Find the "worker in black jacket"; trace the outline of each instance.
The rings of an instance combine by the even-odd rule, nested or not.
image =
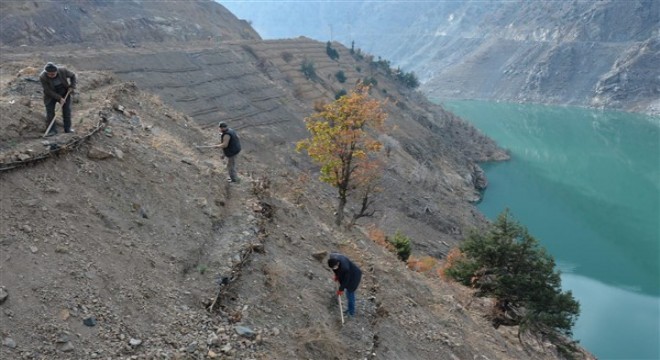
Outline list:
[[[44,98],[44,102],[46,109],[46,126],[49,126],[55,115],[55,107],[56,103],[60,103],[62,107],[64,133],[70,133],[75,132],[71,126],[71,110],[72,94],[76,86],[77,81],[75,73],[63,67],[57,67],[54,63],[48,62],[39,77],[43,90]],[[47,135],[51,136],[58,133],[53,125]]]
[[[331,253],[327,262],[329,267],[332,269],[335,275],[335,281],[339,282],[339,288],[336,293],[340,297],[346,290],[346,296],[348,303],[348,309],[344,312],[350,316],[354,316],[355,312],[355,293],[360,283],[362,273],[359,267],[345,256],[338,253]]]
[[[239,138],[236,132],[232,129],[224,122],[219,122],[219,128],[221,135],[221,139],[222,143],[217,146],[222,148],[224,156],[227,158],[227,168],[229,177],[228,180],[231,183],[236,183],[240,181],[237,174],[236,167],[236,158],[241,150],[241,146]]]

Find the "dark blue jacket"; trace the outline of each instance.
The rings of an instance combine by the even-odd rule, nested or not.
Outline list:
[[[241,151],[241,147],[239,137],[233,129],[229,128],[228,127],[227,131],[222,134],[221,141],[224,141],[224,136],[230,136],[230,139],[226,148],[223,148],[223,152],[226,157],[231,157],[237,155]]]
[[[355,292],[360,283],[362,273],[359,267],[352,262],[345,256],[341,254],[335,253],[331,253],[328,257],[336,259],[339,261],[339,268],[333,271],[337,277],[340,285],[339,290],[343,291],[345,289],[351,292]]]

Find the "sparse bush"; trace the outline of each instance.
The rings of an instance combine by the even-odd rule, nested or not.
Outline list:
[[[340,98],[343,96],[347,95],[347,91],[344,89],[340,89],[335,95],[335,100],[339,99]]]
[[[316,78],[316,74],[314,62],[312,60],[305,58],[302,63],[301,66],[301,70],[302,72],[308,80],[312,80]]]
[[[401,233],[401,232],[397,230],[393,238],[389,240],[395,248],[398,256],[403,262],[407,261],[410,255],[411,251],[411,242],[409,238]]]
[[[386,74],[386,75],[391,76],[392,74],[391,64],[389,60],[387,60],[383,59],[379,56],[377,61],[373,61],[373,57],[371,58],[370,65],[372,68],[377,69],[379,68],[383,70]]]
[[[387,157],[390,157],[392,149],[399,148],[400,146],[397,140],[390,136],[386,134],[383,134],[383,135],[379,137],[379,140],[383,145],[384,150]]]
[[[446,271],[450,268],[454,266],[457,262],[462,260],[464,256],[462,252],[461,252],[459,248],[452,248],[447,255],[443,264],[437,271],[439,276],[445,281],[450,279]]]
[[[336,73],[335,74],[336,79],[341,83],[344,83],[346,81],[346,77],[344,72],[341,70]]]
[[[293,55],[289,52],[287,51],[283,51],[281,54],[281,58],[287,63],[288,63],[293,59]]]
[[[372,240],[375,243],[379,245],[384,247],[390,251],[395,251],[394,247],[389,241],[383,230],[373,225],[368,228],[367,234],[368,238]]]
[[[240,46],[244,51],[251,55],[254,59],[259,59],[259,57],[255,51],[250,45],[244,44]]]
[[[425,256],[421,258],[416,258],[411,256],[407,261],[408,268],[417,272],[424,273],[429,271],[433,269],[438,263],[437,259],[433,257],[429,256]]]
[[[313,107],[316,112],[322,112],[327,104],[322,100],[316,100],[314,103]]]
[[[293,93],[294,97],[300,100],[303,99],[304,95],[304,91],[301,86],[296,86]]]
[[[332,49],[331,43],[329,40],[326,45],[326,52],[329,57],[333,60],[335,60],[339,59],[339,54],[337,50],[333,48]]]
[[[377,86],[378,82],[373,76],[367,76],[362,81],[364,85],[371,87],[373,86],[373,87]]]
[[[265,73],[270,65],[270,64],[266,58],[259,58],[256,64],[256,67],[261,71]]]
[[[352,54],[355,60],[360,61],[364,59],[366,57],[362,54],[361,49],[357,48],[359,49],[353,51]]]
[[[362,70],[363,69],[359,66],[356,66],[355,68],[358,73],[360,73]]]
[[[199,264],[197,267],[197,271],[201,274],[203,275],[208,269],[207,265],[203,264]]]

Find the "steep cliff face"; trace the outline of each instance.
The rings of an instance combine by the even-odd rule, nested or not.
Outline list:
[[[84,0],[80,1],[0,1],[0,46],[83,44],[96,48],[115,43],[136,46],[151,42],[192,41],[216,41],[220,39],[260,39],[259,35],[244,21],[239,20],[225,8],[212,1],[195,1],[191,0],[175,1]]]
[[[306,4],[291,3],[271,4],[227,3],[228,8],[240,17],[252,20],[264,38],[306,35],[321,40],[337,40],[349,46],[355,40],[355,46],[373,54],[382,56],[408,71],[414,71],[423,82],[422,88],[430,97],[486,99],[607,107],[655,113],[660,105],[660,66],[660,54],[658,47],[660,3],[652,0],[613,1],[567,1],[509,2],[495,1],[374,3],[370,2]],[[299,24],[294,20],[302,17],[307,20]]]

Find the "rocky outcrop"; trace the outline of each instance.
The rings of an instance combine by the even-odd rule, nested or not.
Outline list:
[[[596,85],[591,104],[600,107],[604,106],[623,107],[630,103],[637,104],[632,110],[644,111],[646,109],[651,113],[660,114],[660,81],[658,73],[658,69],[660,62],[660,39],[655,38],[632,47],[615,62],[610,70],[602,76]]]

